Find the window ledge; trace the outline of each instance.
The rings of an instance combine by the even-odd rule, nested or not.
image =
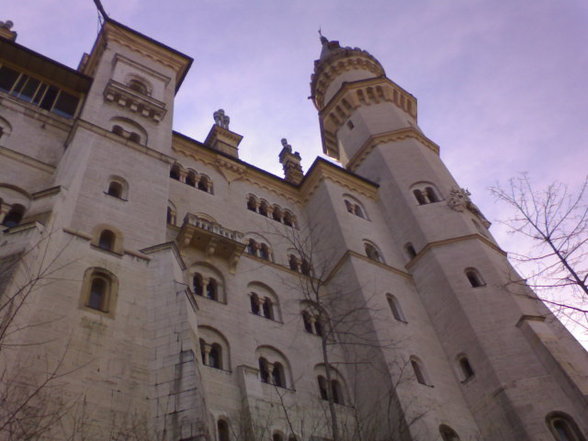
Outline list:
[[[91,247],[102,252],[115,256],[120,258],[123,257],[124,253],[119,252],[105,248],[101,247],[100,246],[95,244],[91,244]]]
[[[120,200],[121,201],[126,202],[129,200],[124,198],[115,196],[108,193],[109,192],[104,191],[103,193],[108,196],[109,196],[114,199]]]

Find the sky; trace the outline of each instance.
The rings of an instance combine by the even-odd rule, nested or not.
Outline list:
[[[230,129],[244,136],[240,149],[240,158],[275,174],[282,175],[277,156],[284,136],[302,156],[305,171],[322,152],[316,111],[308,96],[313,63],[320,53],[318,30],[345,46],[360,47],[375,56],[385,68],[388,77],[419,99],[419,126],[441,149],[441,157],[462,187],[470,189],[474,201],[494,224],[491,230],[506,251],[527,246],[513,238],[499,222],[510,214],[507,207],[496,202],[488,188],[526,171],[538,188],[556,180],[575,187],[586,177],[588,101],[588,3],[584,0],[506,0],[362,0],[167,0],[101,0],[108,14],[114,19],[194,58],[194,63],[175,99],[174,129],[203,142],[212,124],[212,113],[222,107],[231,118]],[[13,20],[19,43],[75,69],[83,53],[90,50],[99,28],[97,12],[92,0],[2,0],[0,20]]]

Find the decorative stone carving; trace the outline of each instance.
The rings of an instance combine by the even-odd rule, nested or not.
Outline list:
[[[459,212],[463,212],[467,210],[477,216],[485,227],[488,228],[491,224],[485,217],[475,203],[470,199],[471,194],[468,189],[460,188],[452,188],[447,199],[447,205],[452,209]]]
[[[139,93],[128,86],[111,79],[108,83],[104,91],[104,99],[109,102],[114,103],[121,107],[125,108],[133,113],[138,114],[159,123],[166,113],[166,108],[165,103]]]
[[[226,116],[224,109],[220,109],[213,113],[213,117],[216,125],[220,127],[229,130],[230,118],[227,114]]]
[[[283,166],[286,181],[296,184],[300,183],[304,177],[304,175],[301,164],[301,157],[299,152],[293,152],[292,147],[288,142],[286,138],[284,138],[280,141],[283,147],[279,155],[280,162]]]

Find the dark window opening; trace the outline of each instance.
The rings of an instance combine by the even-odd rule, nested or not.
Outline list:
[[[115,241],[115,235],[112,231],[108,230],[103,230],[100,235],[99,237],[98,246],[103,249],[112,251],[114,247]]]

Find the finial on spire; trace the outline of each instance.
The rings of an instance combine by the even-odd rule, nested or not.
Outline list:
[[[321,28],[319,28],[318,32],[320,36],[320,40],[323,45],[328,43],[329,41],[322,33]]]

